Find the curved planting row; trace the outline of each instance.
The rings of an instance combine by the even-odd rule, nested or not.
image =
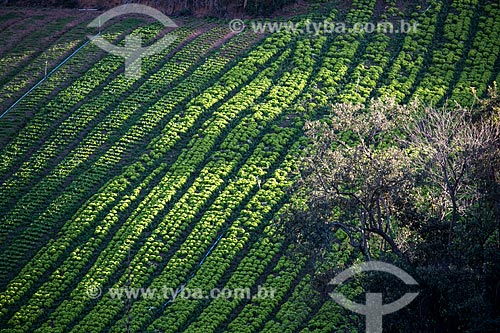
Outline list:
[[[41,15],[35,15],[25,11],[11,12],[12,15],[18,15],[17,20],[13,20],[11,25],[0,30],[0,65],[7,67],[10,63],[13,68],[6,68],[4,73],[0,73],[0,84],[5,83],[5,77],[10,76],[13,71],[17,70],[38,55],[50,47],[62,36],[68,33],[73,33],[73,30],[85,21],[90,20],[96,13],[84,13],[79,15],[74,12],[62,11],[55,10],[46,12]],[[86,35],[80,32],[77,39],[84,39]],[[44,29],[40,29],[43,25]]]
[[[86,72],[69,86],[61,91],[48,102],[44,107],[37,111],[35,115],[28,125],[20,131],[20,132],[8,145],[3,148],[0,163],[0,174],[5,175],[16,161],[22,158],[36,142],[46,135],[51,127],[59,122],[79,103],[86,99],[88,95],[101,85],[109,80],[111,75],[123,66],[123,59],[111,55],[107,55]],[[135,31],[139,32],[141,28]]]
[[[212,178],[217,179],[214,175],[219,172],[215,171],[218,167],[222,172],[228,172],[228,160],[224,161],[222,158],[225,155],[220,155],[221,160],[213,163],[213,166],[207,166],[208,170],[211,168],[215,168],[213,172],[207,171],[206,174],[210,174],[212,176],[209,178],[205,177],[201,177],[200,182],[210,182]],[[248,133],[258,133],[253,126],[249,126],[250,124],[255,123],[255,118],[251,117],[247,123],[237,127],[235,130],[241,134],[242,134],[246,131]],[[234,157],[234,153],[231,153],[231,150],[241,151],[241,144],[235,144],[231,145],[226,148],[228,157],[233,163],[237,163],[237,160],[233,160],[230,156]],[[166,179],[170,179],[171,185],[169,186],[158,186],[159,189],[164,188],[170,190],[171,187],[176,185],[178,182],[183,180],[178,178],[178,176],[174,178],[175,174],[172,174],[169,178],[167,175]],[[225,113],[221,113],[218,117],[223,118],[213,124],[213,130],[209,131],[203,131],[208,133],[220,131],[219,126],[220,128],[220,123],[224,118]],[[202,148],[206,145],[199,144],[195,146],[198,147],[198,153],[197,151],[187,154],[192,156],[191,159],[195,158],[200,155],[199,152],[199,148]],[[246,140],[244,135],[229,135],[227,139],[231,138],[230,141],[234,140],[238,141],[242,139],[242,138]],[[187,161],[185,161],[177,166],[172,166],[172,169],[177,170],[184,172],[182,169],[185,169]],[[168,230],[168,229],[159,225],[154,229],[160,231],[164,231]],[[262,120],[263,122],[266,118],[268,119],[273,115],[269,115]],[[201,174],[205,174],[203,170]],[[115,254],[117,252],[112,252]],[[216,138],[214,137],[212,140]]]
[[[33,219],[33,212],[40,209],[50,203],[50,198],[55,190],[60,190],[69,175],[75,174],[80,166],[84,166],[89,157],[95,155],[97,150],[101,148],[108,138],[123,125],[124,115],[140,109],[139,104],[131,104],[130,98],[135,98],[133,93],[121,104],[113,109],[102,122],[94,126],[87,137],[43,179],[31,189],[31,191],[18,201],[18,205],[13,207],[12,211],[3,218],[9,224],[4,224],[1,229],[4,240],[3,245],[11,244],[10,231],[15,229],[18,234],[24,224]],[[38,223],[34,226],[27,226],[31,229],[16,237],[16,244],[9,250],[5,251],[1,257],[5,259],[0,266],[1,271],[10,271],[17,262],[26,255],[26,250],[30,244],[35,244],[36,237],[47,233],[49,229],[43,230],[44,226],[49,226],[53,228],[52,219],[41,219],[42,223]],[[121,147],[113,146],[111,151],[105,152],[102,161],[106,163],[108,168],[120,161],[120,156],[127,152],[122,143]],[[75,129],[75,132],[79,132],[79,126],[74,127],[80,117],[88,116],[84,111],[99,109],[101,105],[99,99],[94,102],[81,108],[82,113],[77,113],[73,119],[67,123],[69,129]],[[71,137],[64,127],[62,133],[58,131],[55,137],[55,144],[47,146],[52,148],[49,153],[57,154],[62,144],[59,138],[64,137]],[[116,79],[117,85],[109,85],[104,89],[112,95],[116,91],[117,86],[124,85],[126,90],[130,83],[123,79]],[[81,189],[94,183],[84,179]],[[144,96],[144,89],[140,88],[134,92]],[[23,180],[28,184],[30,172],[27,168],[27,175]],[[28,246],[21,251],[19,247],[20,243]],[[27,202],[31,205],[27,209],[21,203]],[[202,46],[196,43],[195,48],[199,49]],[[58,203],[69,204],[68,200]],[[109,97],[105,92],[102,96]],[[8,204],[7,195],[5,204]],[[172,80],[176,75],[172,74]],[[16,192],[22,193],[22,189]],[[154,70],[150,63],[149,67]],[[175,58],[173,62],[175,68]],[[71,135],[79,135],[77,133]]]
[[[199,247],[205,247],[211,243],[203,243],[201,239],[204,239],[197,236],[203,231],[200,231],[193,230],[190,236],[193,240],[190,242],[196,242],[200,245],[195,245],[188,242],[187,245],[183,245],[180,250],[178,250],[174,256],[174,259],[169,260],[169,265],[173,265],[172,269],[168,269],[168,264],[163,274],[159,277],[154,280],[150,287],[161,288],[162,285],[171,287],[175,289],[177,287],[184,281],[186,280],[188,273],[194,269],[193,266],[201,257],[202,251],[199,250]],[[145,313],[144,309],[147,304],[155,308],[156,308],[163,303],[167,302],[164,298],[163,300],[144,300],[144,302],[138,301],[138,304],[132,307],[132,312],[134,315],[134,317],[141,318],[145,318],[150,317],[150,313]],[[203,222],[206,216],[221,219],[220,223],[229,218],[229,213],[225,213],[227,208],[233,206],[239,202],[237,200],[235,204],[231,204],[226,203],[222,206],[216,205],[219,199],[225,195],[221,194],[214,204],[215,206],[213,214],[211,209],[208,210],[209,213],[204,215],[202,218]],[[252,210],[259,208],[263,210],[262,214],[263,213],[275,205],[280,201],[278,192],[272,194],[268,191],[265,193],[268,194],[266,201],[268,202],[263,204],[261,202],[259,206],[255,206],[253,203],[255,199],[251,199],[250,207],[252,207]],[[242,180],[242,186],[248,185],[250,188],[259,184],[259,175],[253,177],[249,174],[247,172],[243,172],[243,175],[249,175]],[[182,316],[176,318],[176,324],[172,327],[179,327],[179,325],[185,325],[184,320],[193,317],[185,312],[191,309],[186,309],[178,308],[174,302],[173,306],[183,312]],[[208,256],[207,261],[202,264],[201,270],[204,271],[204,267],[211,267],[209,266],[204,266],[209,262],[216,263],[211,259],[215,256],[220,255],[220,243],[218,243],[213,253]],[[188,286],[191,286],[193,282],[196,288],[196,282],[201,277],[201,281],[209,282],[207,280],[208,276],[203,277],[203,273],[201,273],[202,275],[195,274],[192,282],[189,282]],[[141,330],[142,326],[147,325],[147,319],[139,320],[139,323],[132,323],[133,327],[137,330]],[[126,316],[122,321],[115,324],[113,331],[119,331],[123,326],[126,320]],[[233,195],[241,195],[241,193],[244,193],[249,190],[243,188],[238,191],[232,189]],[[228,231],[229,232],[236,230],[238,225],[235,221],[231,226]],[[234,242],[234,238],[227,239],[224,236],[221,240],[222,244],[224,244],[228,241]],[[314,64],[305,62],[302,66],[303,70],[305,70],[304,67],[309,68]],[[276,139],[274,144],[278,144],[278,147],[282,146],[281,140]],[[245,237],[243,235],[240,239],[244,243],[249,240]],[[316,45],[315,50],[321,49],[321,43]],[[171,320],[170,323],[166,325],[160,324],[164,327],[168,327],[173,328],[169,325],[173,322]],[[230,187],[240,181],[239,178],[236,183],[232,183],[226,190],[229,190]],[[215,237],[216,232],[211,230],[212,234],[211,238]],[[270,138],[268,142],[273,143],[271,136],[265,136]],[[187,263],[186,260],[181,260],[181,258],[190,258],[190,259]],[[207,285],[211,286],[217,280],[212,280],[213,281]],[[178,255],[180,253],[180,259],[174,260]],[[218,274],[225,272],[220,268]],[[304,54],[297,50],[297,55]],[[138,281],[138,285],[142,285],[142,281]],[[252,227],[256,227],[260,224],[258,223]],[[220,154],[216,154],[216,158],[218,158]],[[241,174],[244,168],[239,170]],[[263,107],[258,106],[260,111]],[[200,286],[207,287],[203,284],[200,284]],[[257,214],[253,214],[253,216],[260,216]],[[243,140],[247,139],[243,135]],[[254,184],[250,186],[249,182]],[[244,216],[247,216],[246,213],[243,213]],[[174,239],[177,237],[173,234]],[[306,57],[310,58],[310,54]],[[259,113],[259,111],[255,111],[255,113]],[[285,179],[280,177],[282,181]],[[287,182],[283,182],[284,186]],[[207,228],[206,224],[203,228]],[[283,195],[284,191],[280,193]],[[278,149],[284,149],[282,147]],[[205,329],[209,329],[206,326]],[[222,252],[225,254],[227,252]],[[179,273],[181,275],[179,278]],[[260,200],[262,197],[259,197]],[[232,199],[230,202],[232,203]],[[213,223],[215,223],[215,219]],[[283,171],[279,172],[282,173]]]
[[[260,332],[266,333],[298,332],[300,328],[304,326],[308,321],[308,317],[314,307],[316,307],[319,302],[319,297],[318,292],[313,289],[311,279],[309,275],[306,275],[295,288],[287,301],[280,307],[279,311],[273,312],[275,313],[274,318],[267,321],[260,331]]]
[[[305,263],[306,258],[294,259],[285,256],[281,257],[274,269],[268,274],[264,282],[259,286],[264,290],[272,291],[273,297],[257,297],[250,303],[245,305],[243,309],[236,314],[236,318],[227,325],[226,332],[244,333],[259,332],[267,320],[278,307],[291,287],[293,282],[298,276]],[[203,323],[194,323],[192,332],[207,332],[203,327]]]
[[[43,146],[21,165],[21,167],[4,182],[0,195],[5,195],[3,191],[17,194],[21,194],[24,189],[42,174],[50,167],[49,163],[52,159],[64,157],[64,151],[70,149],[71,142],[78,142],[77,149],[70,153],[81,163],[85,161],[94,151],[90,147],[98,148],[105,143],[110,136],[121,127],[123,122],[142,109],[142,105],[146,105],[153,102],[157,97],[158,93],[166,89],[176,80],[184,76],[189,69],[196,64],[200,57],[193,56],[193,54],[203,55],[225,32],[225,29],[203,34],[188,45],[184,47],[165,63],[161,65],[169,51],[173,50],[175,46],[171,46],[156,56],[143,62],[144,71],[154,71],[151,76],[138,82],[127,79],[122,73],[104,87],[102,93],[87,101],[57,127],[50,137],[46,139]],[[61,178],[70,173],[75,166],[69,166],[62,163],[57,166],[61,171],[56,171],[57,177]],[[23,200],[31,202],[30,198],[18,200],[22,206]],[[85,150],[84,154],[78,152],[79,148]],[[44,191],[48,192],[48,187],[43,185]],[[188,35],[191,31],[184,31],[184,35]],[[89,131],[87,136],[84,131]],[[132,86],[136,89],[131,91]],[[181,33],[176,31],[176,35]]]
[[[7,32],[7,34],[3,33],[5,31],[15,24],[25,19],[26,19],[25,12],[18,10],[14,10],[10,8],[6,10],[4,9],[0,9],[0,34],[1,32],[3,38],[8,38],[9,34],[11,37],[12,33]]]
[[[123,237],[133,230],[133,237],[140,236],[139,227],[145,220],[151,216],[153,209],[159,213],[157,206],[160,198],[158,195],[159,190],[170,190],[170,188],[162,186],[159,184],[156,191],[151,192],[133,213],[129,217],[107,248],[102,251],[100,256],[87,275],[91,274],[94,269],[100,270],[107,265],[109,269],[110,263],[119,263],[119,260],[109,258],[121,253],[119,244],[123,244]],[[99,224],[96,230],[96,234],[89,243],[79,247],[73,254],[78,254],[78,263],[85,264],[91,259],[97,245],[93,239],[98,239],[103,242],[105,236],[109,236],[107,233],[113,225],[118,219],[120,212],[124,209],[123,207],[130,204],[132,200],[127,196],[119,203],[112,210],[105,218],[103,223]],[[14,318],[20,318],[31,317],[33,312],[33,305],[40,301],[38,297],[48,294],[52,294],[57,290],[62,290],[63,278],[59,281],[54,281],[51,279],[31,297],[29,304],[18,312]],[[62,272],[64,272],[64,281],[72,281],[82,272],[78,269],[75,269],[75,258],[71,255],[53,274],[54,280],[58,280]],[[220,131],[221,122],[219,121],[215,126],[199,129],[203,133],[214,133],[214,136],[201,139],[193,139],[193,141],[201,141],[196,147],[203,147],[202,142],[214,142],[218,135],[216,131]],[[228,111],[234,108],[237,103],[241,101],[239,97],[235,97],[235,99],[230,101],[228,105],[219,110],[217,117],[222,117],[223,114],[229,118]],[[192,153],[181,159],[177,165],[185,165],[187,161],[194,162],[194,154]],[[131,244],[136,241],[128,236],[125,244]],[[175,163],[170,169],[176,169]],[[150,222],[145,221],[144,228]],[[224,169],[228,169],[228,165],[224,165]],[[141,190],[137,189],[133,191],[137,193]],[[195,207],[191,207],[191,212],[195,210]],[[50,302],[45,298],[44,303]],[[108,258],[100,260],[103,256]],[[173,214],[174,209],[168,214]],[[259,86],[259,89],[267,89]],[[238,113],[237,108],[233,112]],[[201,176],[200,181],[205,180]],[[149,215],[143,215],[146,211]],[[260,79],[258,83],[263,83]],[[140,187],[144,185],[141,183]]]
[[[148,239],[144,248],[150,248],[147,252],[139,252],[139,258],[134,260],[136,270],[133,275],[135,280],[140,276],[148,277],[154,268],[148,264],[148,269],[142,269],[148,258],[157,258],[161,249],[153,234],[168,234],[175,232],[181,232],[189,221],[180,223],[196,212],[196,207],[203,208],[203,200],[207,199],[203,189],[209,193],[216,190],[219,185],[213,183],[220,182],[222,177],[226,177],[229,172],[238,164],[238,156],[244,153],[240,144],[235,144],[245,137],[245,131],[251,136],[258,134],[255,125],[249,125],[256,119],[247,117],[247,121],[236,127],[227,137],[229,142],[236,141],[224,148],[225,153],[214,161],[208,163],[198,176],[191,188],[193,192],[188,191],[184,196],[165,217],[154,229],[153,233]],[[194,140],[199,142],[194,150],[188,151],[179,157],[178,161],[170,168],[171,170],[158,185],[154,194],[152,203],[160,201],[162,207],[169,201],[176,191],[194,170],[191,166],[204,160],[205,156],[209,151],[203,152],[203,150],[209,149],[214,143],[207,145],[210,141],[214,142],[219,134],[226,117],[231,115],[228,111],[219,113],[216,117],[216,121],[208,121],[209,127],[199,131],[208,135],[199,139],[196,135]],[[139,225],[143,228],[152,222],[152,214],[157,214],[158,208],[153,211],[144,206],[150,200],[146,200],[139,206],[137,216],[131,221],[137,230],[127,237],[138,238],[137,229]],[[87,287],[89,282],[101,283],[106,281],[96,280],[96,276],[87,274],[79,285],[79,288],[74,290],[76,298],[86,298],[84,291]],[[177,239],[164,235],[163,252],[167,246],[171,246]],[[107,255],[118,256],[127,255],[114,249]],[[176,211],[186,206],[190,207],[187,217],[185,207],[182,215]],[[119,310],[105,306],[108,312]],[[231,135],[231,133],[238,133],[241,135]],[[93,326],[90,320],[89,325]],[[243,103],[242,108],[246,108]],[[235,150],[240,153],[235,154]],[[66,307],[62,307],[63,312]],[[235,102],[239,101],[238,97]]]
[[[377,96],[382,97],[393,97],[398,102],[402,102],[411,91],[419,74],[422,70],[426,54],[428,53],[432,46],[432,42],[436,29],[436,25],[438,21],[438,16],[443,7],[440,2],[434,1],[425,12],[421,12],[420,8],[417,8],[416,19],[418,23],[418,27],[416,31],[405,36],[402,48],[387,74],[387,83],[380,87],[377,91]]]
[[[238,171],[235,178],[228,182],[227,176],[239,163],[239,158],[232,158],[235,154],[235,148],[228,149],[218,156],[213,163],[208,163],[202,171],[196,181],[163,220],[157,231],[152,233],[147,242],[141,249],[130,265],[134,268],[131,274],[132,285],[143,286],[150,278],[152,271],[150,267],[155,262],[166,260],[159,255],[167,252],[179,239],[180,234],[187,229],[190,233],[186,239],[168,262],[160,275],[153,280],[151,287],[156,287],[161,283],[170,282],[169,286],[179,286],[202,259],[203,255],[227,224],[231,217],[258,184],[258,179],[265,180],[267,172],[280,156],[293,134],[293,131],[284,131],[274,138],[282,144],[277,146],[275,150],[269,146],[260,144],[246,162]],[[73,331],[87,332],[97,316],[102,318],[100,309],[123,310],[123,305],[111,299],[103,298]],[[135,331],[142,331],[142,327],[147,324],[149,315],[143,310],[146,305],[155,306],[147,301],[142,303],[139,299],[131,309],[131,315],[141,320],[134,320],[133,325]],[[216,190],[221,192],[210,207],[203,211],[203,215],[198,222],[194,218],[204,206],[204,200],[215,193]],[[121,331],[123,327],[123,321],[117,321],[111,331]],[[119,287],[126,283],[126,274],[112,287]],[[217,190],[227,182],[227,187],[222,190]],[[160,299],[154,303],[163,303],[168,300]],[[236,149],[237,154],[246,152]]]
[[[22,31],[28,34],[20,40],[16,41],[10,46],[11,51],[0,58],[0,67],[7,69],[0,76],[0,106],[7,107],[7,101],[12,101],[12,98],[20,96],[25,91],[35,82],[44,76],[46,66],[48,72],[69,55],[80,45],[86,40],[86,21],[90,19],[89,15],[82,15],[75,18],[58,18],[43,16],[51,21],[47,23],[37,23],[37,20],[29,23],[34,25],[30,28],[26,27]],[[23,34],[18,32],[14,34],[18,38]],[[39,29],[40,26],[44,26],[44,29]]]
[[[444,26],[444,33],[442,45],[436,47],[433,53],[431,65],[414,94],[412,98],[418,98],[425,102],[434,104],[440,101],[446,94],[457,69],[456,65],[464,55],[465,45],[470,36],[472,27],[472,20],[475,14],[479,9],[478,0],[463,0],[452,2]]]
[[[323,56],[321,66],[308,89],[297,108],[297,112],[307,112],[313,114],[325,107],[332,101],[339,92],[339,86],[349,71],[349,67],[360,45],[362,34],[341,34],[336,36],[330,47]],[[347,14],[345,20],[351,24],[368,22],[372,16],[375,2],[368,0],[361,0],[357,1],[353,1],[353,7]],[[333,10],[327,19],[335,22],[338,12]]]
[[[54,262],[58,258],[53,255],[46,256],[54,251],[60,255],[64,249],[70,245],[72,239],[76,238],[85,231],[84,229],[90,227],[89,223],[82,224],[81,221],[94,221],[98,216],[99,210],[103,209],[97,194],[94,201],[92,200],[82,208],[72,221],[68,222],[62,229],[62,233],[68,233],[67,235],[50,243],[49,248],[41,250],[33,260],[23,270],[16,279],[11,282],[7,291],[2,299],[8,303],[15,302],[16,295],[26,292],[41,275],[46,270],[51,266],[50,262]],[[251,52],[249,56],[244,60],[227,72],[216,85],[211,89],[216,89],[221,90],[218,97],[210,99],[208,106],[212,105],[238,87],[250,77],[255,69],[264,65],[278,50],[278,45],[273,44],[281,44],[280,40],[275,41],[273,40],[264,44],[256,50]],[[179,128],[188,128],[189,124],[193,124],[194,118],[200,110],[197,106],[201,103],[207,103],[204,94],[192,100],[186,111],[186,115],[191,115],[191,117],[181,118],[188,126]],[[178,139],[181,132],[176,132],[172,129],[166,132],[161,136],[170,136],[170,143],[163,148],[169,149]],[[110,182],[108,186],[103,187],[100,191],[101,193],[115,193],[113,182]],[[116,177],[115,181],[123,184],[126,180],[127,172],[122,176]],[[156,157],[160,160],[163,153],[152,151],[152,157]],[[157,189],[168,189],[160,185]],[[205,74],[207,74],[206,68],[202,68]],[[167,125],[167,129],[172,127]],[[136,163],[140,166],[142,163]]]
[[[474,97],[471,88],[474,87],[476,96],[480,98],[486,90],[492,76],[495,64],[500,51],[500,3],[492,3],[484,6],[484,15],[481,15],[478,27],[478,31],[476,34],[466,60],[464,69],[461,74],[459,81],[453,90],[450,98],[457,101],[463,105],[471,105],[474,101]]]
[[[342,92],[334,99],[340,102],[365,103],[368,98],[377,85],[378,80],[384,71],[385,68],[389,61],[390,54],[387,50],[390,39],[387,35],[377,33],[373,38],[374,41],[367,46],[363,55],[361,63],[356,66],[350,76],[350,81],[344,86]]]
[[[257,192],[240,212],[238,216],[227,229],[214,249],[207,257],[191,279],[180,284],[193,290],[200,289],[208,296],[209,291],[217,287],[222,288],[219,281],[224,276],[237,277],[238,284],[237,288],[251,288],[258,275],[264,273],[265,268],[279,252],[280,244],[277,240],[268,237],[274,230],[266,226],[272,212],[283,199],[286,188],[291,184],[285,180],[286,173],[281,170],[289,168],[290,162],[289,160],[283,164],[279,170],[275,171],[273,177],[268,179],[260,185]],[[210,301],[209,299],[186,299],[179,297],[173,301],[163,300],[163,305],[154,309],[157,319],[150,325],[147,331],[159,330],[165,332],[175,332],[180,331],[197,318],[203,308],[207,306]],[[245,248],[245,257],[239,257]],[[250,268],[248,264],[259,264]],[[174,290],[181,285],[172,286]],[[273,136],[265,136],[264,140]],[[268,202],[271,197],[273,202]],[[237,260],[241,260],[239,266]],[[148,301],[143,301],[143,305]],[[125,317],[122,322],[126,321]]]
[[[10,137],[15,132],[17,135],[20,130],[30,119],[33,115],[37,113],[55,96],[62,90],[72,84],[75,79],[81,76],[103,57],[107,53],[92,44],[89,44],[78,52],[56,71],[46,78],[36,89],[32,91],[2,118],[0,125],[3,130],[0,134],[0,144],[4,145],[14,138]],[[132,21],[126,20],[113,25],[104,31],[104,35],[108,38],[114,39],[113,44],[122,39],[126,34],[141,21]],[[0,177],[4,177],[5,173],[0,173]]]
[[[87,177],[80,182],[74,181],[72,185],[80,188],[76,196],[86,192],[81,188],[88,188],[99,179],[104,179],[109,168],[119,163],[124,154],[135,146],[133,144],[145,139],[145,130],[155,125],[155,121],[161,120],[159,116],[167,114],[169,109],[166,103],[169,99],[164,98],[142,116],[143,122],[133,125],[128,133],[100,157],[94,165],[87,166],[94,178],[90,183]],[[92,147],[100,148],[93,140],[94,144],[90,144],[87,138],[66,159],[40,183],[36,185],[28,202],[44,204],[49,195],[50,181],[56,187],[64,181],[63,176],[69,174],[72,168],[77,168],[92,152]],[[246,46],[243,39],[239,39],[225,44],[223,50],[236,49],[225,53],[225,58],[214,54],[212,59],[217,59],[218,63],[212,62],[207,62],[195,71],[195,75],[187,81],[191,84],[203,76],[202,80],[196,82],[201,83],[218,74],[223,68],[239,51],[234,51]],[[43,214],[39,219],[39,223],[31,226],[26,232],[16,239],[21,241],[25,239],[28,244],[33,242],[35,235],[46,234],[52,226],[54,218],[61,219],[61,212],[56,216],[49,216],[55,213],[49,205],[49,214]],[[23,257],[17,245],[3,255],[6,259],[3,265],[14,265],[16,261]],[[172,102],[179,102],[186,98],[179,99],[179,92],[188,95],[197,86],[184,90],[179,86],[177,91],[173,91],[174,94],[168,96]],[[97,126],[94,131],[99,139],[104,136],[102,126],[119,125],[119,121],[104,121]],[[122,104],[125,109],[119,108],[113,111],[117,117],[121,117],[132,109],[131,102]],[[68,200],[55,199],[54,205],[67,210],[69,204]],[[20,212],[8,215],[19,221],[23,214]],[[69,189],[61,195],[68,197],[73,195]],[[29,211],[24,213],[24,220],[29,222]],[[188,53],[178,53],[179,57],[188,57]],[[203,48],[200,43],[196,49]],[[138,92],[140,97],[142,92],[140,88]],[[44,189],[41,193],[38,189]],[[203,43],[203,38],[199,42]]]

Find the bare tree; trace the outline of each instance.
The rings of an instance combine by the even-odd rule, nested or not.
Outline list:
[[[500,129],[500,99],[494,98],[484,105],[482,101],[472,110],[455,105],[438,108],[421,106],[417,101],[405,106],[396,105],[393,100],[371,100],[369,106],[342,104],[333,105],[331,114],[318,121],[307,122],[305,127],[308,144],[304,146],[291,208],[282,220],[288,235],[311,254],[338,249],[347,251],[333,251],[339,260],[335,265],[346,265],[358,255],[351,254],[346,243],[357,248],[368,258],[395,253],[401,260],[394,260],[410,269],[423,286],[421,302],[409,314],[390,321],[396,331],[410,323],[414,326],[410,331],[431,331],[438,322],[445,331],[460,331],[466,328],[484,332],[498,325],[498,283],[500,263]],[[318,280],[326,281],[335,273],[333,269]],[[320,257],[328,259],[331,252]],[[340,246],[329,246],[336,241]]]
[[[480,119],[474,120],[472,110],[456,105],[451,108],[446,105],[440,108],[426,107],[421,120],[404,124],[404,128],[408,136],[408,145],[414,152],[412,159],[415,167],[421,172],[427,189],[433,189],[432,193],[435,198],[429,197],[434,202],[433,208],[438,211],[438,222],[449,224],[449,243],[451,243],[454,227],[460,215],[481,198],[481,185],[477,178],[483,167],[487,166],[498,150],[499,136],[499,125],[490,119]]]
[[[401,258],[408,260],[406,250],[421,240],[422,234],[430,230],[448,228],[449,244],[452,239],[454,227],[461,216],[484,195],[484,185],[479,179],[485,168],[494,169],[492,162],[498,151],[499,137],[499,126],[494,121],[480,118],[473,120],[472,110],[457,105],[452,108],[445,106],[441,108],[423,107],[417,100],[408,105],[397,105],[393,99],[385,100],[372,100],[368,108],[362,105],[340,104],[333,105],[331,114],[319,121],[308,121],[305,126],[306,135],[309,141],[299,164],[300,175],[297,186],[301,191],[302,205],[288,217],[292,221],[287,227],[296,241],[320,247],[335,240],[335,234],[340,230],[346,234],[351,245],[359,248],[366,257],[370,258],[373,246],[382,251],[387,247]]]
[[[321,121],[307,122],[305,126],[307,136],[310,140],[310,146],[306,149],[300,165],[301,176],[298,185],[306,189],[309,212],[316,216],[320,215],[327,228],[322,225],[320,232],[333,233],[341,229],[348,236],[351,244],[361,250],[366,257],[371,257],[369,238],[376,236],[381,239],[380,245],[384,248],[387,244],[392,251],[400,257],[405,256],[396,240],[393,217],[398,215],[399,208],[408,198],[412,182],[411,162],[406,151],[393,144],[398,136],[398,124],[405,122],[418,106],[416,103],[406,106],[397,105],[393,100],[372,100],[368,111],[362,105],[338,104],[333,107],[331,115]],[[310,230],[295,230],[300,238],[306,233],[314,235]],[[324,235],[325,240],[332,239]]]

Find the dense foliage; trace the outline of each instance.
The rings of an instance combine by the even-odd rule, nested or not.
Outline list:
[[[500,269],[500,200],[500,132],[498,98],[482,103],[480,108],[474,111],[460,106],[424,107],[418,102],[407,105],[398,105],[392,100],[373,100],[367,110],[363,105],[344,104],[334,105],[330,116],[322,120],[306,123],[306,135],[311,140],[299,165],[301,172],[296,203],[284,220],[290,237],[309,251],[326,251],[335,243],[343,244],[345,238],[367,259],[381,258],[393,261],[409,270],[422,284],[419,302],[402,315],[393,316],[386,328],[397,333],[403,325],[409,331],[429,331],[437,328],[447,331],[494,331],[500,323],[499,300],[496,290]],[[382,281],[367,281],[368,288],[376,286]]]
[[[127,34],[140,34],[147,45],[169,32],[177,39],[160,53],[142,59],[142,76],[130,81],[124,74],[122,59],[104,52],[88,41],[86,24],[100,12],[59,9],[0,7],[0,292],[0,332],[317,332],[363,331],[363,317],[340,307],[328,295],[332,275],[368,257],[393,262],[419,280],[422,295],[404,310],[384,318],[384,328],[393,331],[485,331],[498,325],[498,217],[497,150],[498,98],[483,105],[488,89],[495,95],[494,81],[500,79],[500,4],[489,0],[437,0],[405,1],[383,0],[323,1],[321,5],[293,7],[277,14],[301,13],[285,19],[299,23],[333,21],[352,25],[383,21],[418,23],[418,31],[407,34],[377,32],[254,33],[246,19],[247,29],[238,34],[231,32],[225,19],[213,18],[234,11],[265,15],[286,1],[140,1],[148,5],[165,4],[164,12],[190,13],[210,18],[198,19],[185,15],[174,17],[180,27],[172,31],[138,17],[117,19],[102,28],[102,35],[115,44],[124,45]],[[273,298],[208,298],[192,299],[157,297],[113,298],[109,288],[164,289],[246,289],[255,297],[261,288],[273,289]],[[357,279],[339,288],[348,298],[363,301],[364,289],[386,285],[390,296],[407,292],[383,279]],[[307,186],[321,181],[311,169],[323,170],[329,187]],[[45,79],[13,107],[8,108],[40,80]],[[293,217],[285,230],[279,228],[292,211]],[[107,1],[93,1],[88,7],[103,6]],[[88,293],[99,288],[103,293],[94,297]],[[187,5],[200,5],[198,14]],[[307,163],[299,170],[301,155]],[[304,182],[295,181],[301,170]]]

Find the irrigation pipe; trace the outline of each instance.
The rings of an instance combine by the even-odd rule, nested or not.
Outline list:
[[[69,60],[84,47],[88,44],[95,38],[100,35],[98,34],[94,36],[88,40],[71,54],[60,63],[54,68],[45,76],[39,81],[30,89],[25,93],[14,103],[8,108],[0,115],[0,119],[12,109],[27,96],[36,88],[42,83],[57,70]]]
[[[183,291],[189,282],[194,276],[197,271],[201,266],[206,259],[211,253],[213,250],[218,244],[229,228],[230,227],[226,227],[205,254],[202,259],[196,266],[196,267],[189,277],[187,279],[177,290],[179,293]],[[168,304],[172,303],[175,299],[175,296],[174,299],[170,299],[161,306],[159,307],[157,311],[162,311]]]

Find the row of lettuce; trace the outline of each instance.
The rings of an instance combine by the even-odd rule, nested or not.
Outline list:
[[[210,53],[211,46],[225,35],[224,30],[215,28],[181,49],[171,60],[151,59],[148,78],[134,86],[123,83],[120,75],[111,79],[102,78],[90,91],[106,81],[106,87],[82,104],[82,118],[70,115],[55,128],[43,148],[33,154],[10,180],[6,195],[36,179],[40,180],[7,215],[10,219],[0,234],[5,239],[20,227],[24,229],[26,248],[16,255],[14,241],[2,258],[12,266],[36,240],[36,234],[48,234],[56,220],[64,222],[57,236],[37,252],[0,295],[0,318],[7,323],[2,332],[122,332],[126,326],[132,331],[165,332],[235,332],[324,331],[353,330],[346,313],[332,302],[321,299],[311,285],[312,276],[305,259],[287,256],[289,245],[270,223],[283,209],[291,183],[289,177],[297,151],[305,143],[300,140],[302,119],[297,114],[312,117],[333,102],[368,103],[372,96],[395,96],[399,102],[417,97],[435,103],[450,93],[464,101],[472,101],[466,87],[474,86],[480,95],[491,82],[498,53],[498,5],[466,0],[446,4],[431,0],[428,8],[412,7],[420,23],[418,31],[399,39],[397,45],[383,33],[308,37],[275,33],[229,69],[228,65],[256,36],[239,35],[226,42],[220,51]],[[126,300],[112,298],[106,291],[126,287],[172,288],[235,289],[250,288],[251,299],[170,299],[163,297]],[[61,147],[78,139],[78,127],[93,123],[95,117],[96,129],[85,134],[75,151],[68,154],[46,175],[29,172],[35,165],[45,169],[60,153]],[[140,142],[146,142],[143,153],[120,174],[101,186],[90,199],[84,195],[105,179],[108,170],[118,165]],[[375,0],[356,0],[345,19],[353,23],[371,21],[376,4]],[[44,207],[45,200],[53,198],[57,188],[86,160],[93,162],[85,172],[73,180],[70,188]],[[334,265],[341,266],[347,255],[337,248],[331,253]],[[120,135],[96,159],[91,159],[109,139],[113,130]],[[113,100],[102,114],[94,110],[100,98]],[[68,203],[75,206],[83,198],[86,203],[66,220]],[[45,209],[32,224],[26,224],[34,206]],[[104,292],[101,298],[89,299],[88,291],[98,287]],[[257,297],[258,287],[273,291],[273,297]],[[433,42],[439,28],[445,33],[436,48]],[[200,51],[208,55],[203,60],[190,58],[191,54]],[[142,109],[149,101],[151,91],[161,96]],[[6,163],[22,162],[22,152]],[[489,44],[496,50],[493,56],[485,56]],[[342,14],[334,10],[329,19],[339,19]],[[457,77],[461,62],[465,67]]]

